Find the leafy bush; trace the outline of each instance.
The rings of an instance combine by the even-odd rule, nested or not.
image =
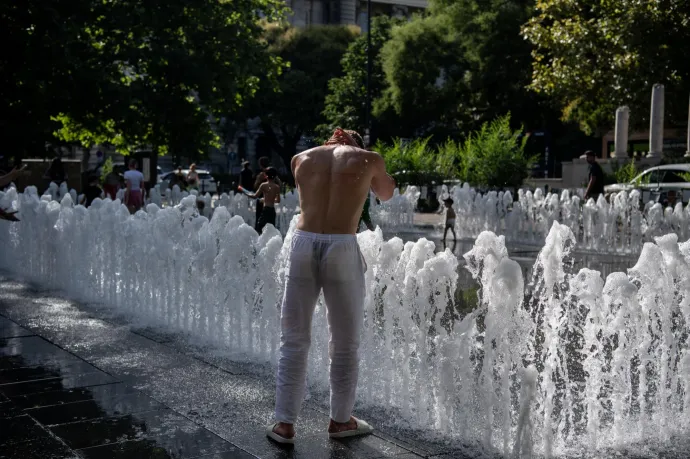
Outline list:
[[[455,179],[468,182],[472,185],[491,188],[519,187],[528,175],[534,158],[526,157],[525,150],[527,139],[520,130],[513,131],[510,127],[510,114],[483,125],[480,130],[470,134],[464,142],[456,142],[450,139],[434,148],[429,146],[430,138],[413,140],[408,143],[396,138],[391,146],[378,142],[374,149],[384,157],[389,172],[401,184],[421,184],[441,183],[446,180]]]
[[[108,157],[104,163],[102,169],[100,179],[101,184],[104,184],[107,176],[109,174],[113,171],[113,162],[111,157]]]
[[[630,161],[625,164],[621,166],[618,162],[611,162],[612,173],[612,177],[613,183],[629,183],[643,171],[637,168],[634,161]]]
[[[375,145],[374,150],[380,153],[385,159],[388,172],[393,175],[416,173],[427,173],[435,170],[435,158],[433,152],[428,146],[429,138],[424,139],[417,139],[407,142],[400,139],[395,139],[392,146],[388,146],[380,142]]]
[[[534,159],[525,155],[525,146],[528,139],[520,130],[513,131],[510,127],[510,116],[509,114],[482,125],[480,130],[469,135],[458,152],[460,160],[459,178],[472,184],[489,188],[520,187],[529,174]]]

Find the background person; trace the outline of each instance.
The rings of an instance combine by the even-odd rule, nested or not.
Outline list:
[[[137,165],[136,160],[131,160],[129,164],[129,170],[124,173],[124,178],[126,183],[125,204],[131,213],[133,214],[143,207],[144,195],[143,197],[144,175],[136,169]]]
[[[250,163],[246,160],[241,163],[243,168],[241,172],[240,171],[239,183],[242,188],[248,191],[254,191],[255,189],[253,186],[254,182],[253,177],[253,172],[250,167]]]
[[[64,182],[67,181],[68,177],[63,163],[59,156],[53,159],[49,167],[44,174],[44,178],[49,180],[59,185]]]
[[[180,186],[181,191],[185,189],[187,185],[186,184],[185,177],[183,172],[181,166],[178,165],[176,169],[178,170],[172,175],[170,182],[170,187],[171,189],[176,185]]]
[[[591,198],[596,201],[600,195],[604,192],[604,174],[602,168],[596,161],[596,157],[593,151],[589,150],[585,152],[586,160],[589,165],[588,184],[585,194],[585,200]]]
[[[99,187],[100,176],[91,176],[89,179],[89,185],[84,191],[84,199],[85,197],[84,206],[89,207],[96,198],[100,198],[103,194],[103,190]]]
[[[452,206],[454,202],[450,197],[443,200],[446,209],[445,222],[445,227],[443,239],[444,243],[449,229],[453,232],[453,241],[456,241],[455,225],[456,219],[456,214]]]
[[[253,190],[258,190],[262,183],[266,181],[267,177],[266,170],[270,167],[270,163],[269,158],[264,156],[259,158],[259,164],[260,170],[255,179]],[[257,201],[256,206],[256,219],[255,228],[257,232],[260,232],[259,225],[260,220],[263,208],[263,201]],[[275,182],[280,186],[281,184],[280,179],[276,177]]]
[[[189,189],[198,189],[199,185],[199,175],[196,169],[196,164],[192,164],[188,173],[186,177],[186,182]]]
[[[277,176],[277,172],[273,167],[268,167],[265,172],[268,179],[260,185],[256,193],[247,195],[251,198],[259,198],[263,196],[263,201],[262,212],[257,223],[257,232],[261,233],[266,224],[272,224],[275,228],[276,217],[275,204],[280,202],[280,187],[276,182]]]

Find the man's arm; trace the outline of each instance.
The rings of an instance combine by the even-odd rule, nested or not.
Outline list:
[[[299,155],[296,155],[292,157],[291,162],[291,170],[293,178],[295,185],[296,188],[298,188],[297,184],[296,173],[296,169],[298,161],[297,159]]]
[[[261,184],[255,193],[249,193],[246,195],[250,198],[258,199],[259,198],[264,194],[264,190],[265,188],[264,184]]]
[[[588,184],[585,194],[585,199],[586,199],[590,196],[590,192],[594,185],[596,181],[596,176],[594,175],[592,175]]]
[[[380,155],[376,154],[376,159],[374,163],[374,174],[372,178],[371,187],[372,190],[381,201],[386,201],[392,198],[396,185],[394,180],[391,176],[387,174],[384,160]]]
[[[19,176],[26,166],[25,166],[21,169],[14,168],[10,173],[9,173],[1,177],[0,178],[0,187],[5,187],[5,186],[10,184],[17,176]]]

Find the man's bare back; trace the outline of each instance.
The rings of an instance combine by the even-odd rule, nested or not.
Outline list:
[[[255,195],[258,197],[264,196],[264,206],[269,207],[274,207],[275,203],[280,203],[280,186],[274,182],[269,180],[260,185]]]
[[[385,172],[385,162],[379,154],[348,145],[324,145],[306,151],[294,157],[292,161],[292,169],[299,192],[301,213],[297,228],[304,231],[326,234],[355,234],[364,202],[367,197],[370,189],[383,201],[390,199],[395,188],[395,181]]]

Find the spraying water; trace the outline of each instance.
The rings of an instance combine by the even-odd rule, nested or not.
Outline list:
[[[397,423],[428,431],[510,457],[605,456],[613,449],[634,448],[639,455],[647,445],[667,445],[690,434],[690,350],[690,243],[679,244],[677,234],[668,234],[644,245],[639,262],[626,273],[613,273],[605,279],[593,270],[572,271],[572,253],[577,240],[569,226],[553,221],[530,278],[526,282],[518,264],[509,257],[504,237],[485,230],[478,235],[474,248],[465,255],[466,267],[480,286],[476,309],[462,316],[455,306],[459,260],[448,251],[434,254],[434,244],[426,239],[404,243],[398,237],[385,241],[380,230],[357,235],[368,269],[358,398],[368,406],[388,410]],[[68,192],[60,202],[40,200],[34,188],[21,195],[12,189],[0,195],[0,206],[19,210],[20,223],[0,222],[0,267],[49,287],[62,289],[79,300],[101,302],[140,321],[182,331],[239,359],[275,364],[279,345],[279,307],[292,231],[284,237],[270,225],[261,236],[224,206],[217,207],[210,220],[193,211],[195,196],[183,198],[178,206],[161,208],[154,204],[132,216],[119,201],[95,200],[90,209],[75,205]],[[321,298],[315,312],[308,382],[320,390],[328,387],[328,338],[325,307]]]

